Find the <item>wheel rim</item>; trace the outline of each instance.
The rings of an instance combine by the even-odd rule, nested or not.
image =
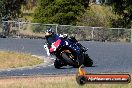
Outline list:
[[[76,57],[74,56],[70,50],[65,50],[61,52],[61,53],[65,52],[68,56],[70,60],[71,58],[71,60],[76,61]]]

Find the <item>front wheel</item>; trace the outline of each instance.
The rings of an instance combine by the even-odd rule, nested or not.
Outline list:
[[[62,65],[59,61],[60,60],[55,60],[54,63],[54,67],[58,69],[59,69],[63,66]]]
[[[87,67],[92,67],[93,64],[93,60],[87,55],[89,54],[84,54],[84,61],[83,65]]]
[[[70,50],[66,50],[62,51],[62,56],[63,58],[67,63],[68,64],[76,68],[77,68],[81,65],[83,64],[83,59],[82,55],[78,56],[75,54],[75,52],[69,49]]]

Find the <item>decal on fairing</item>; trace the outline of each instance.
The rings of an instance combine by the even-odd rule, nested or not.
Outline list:
[[[65,41],[66,45],[69,45],[67,41]]]
[[[56,51],[57,48],[60,44],[61,43],[61,39],[59,39],[51,45],[50,52]]]

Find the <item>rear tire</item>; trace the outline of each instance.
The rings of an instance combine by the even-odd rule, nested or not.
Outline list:
[[[93,63],[93,60],[87,55],[89,54],[84,54],[84,60],[83,65],[86,67],[92,67]]]

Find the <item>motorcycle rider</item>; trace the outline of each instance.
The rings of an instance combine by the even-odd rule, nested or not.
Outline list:
[[[53,30],[50,28],[48,28],[45,32],[45,37],[47,41],[48,46],[44,45],[45,50],[47,51],[47,55],[49,56],[50,54],[49,50],[53,43],[57,41],[59,38],[66,38],[69,36],[66,34],[55,34]],[[83,51],[87,51],[88,50],[84,48],[86,47],[84,47],[79,43],[78,42],[75,38],[76,37],[70,37],[69,40],[73,42],[74,43],[76,43],[79,47],[80,45],[80,47]]]
[[[48,28],[45,32],[45,37],[47,41],[47,44],[44,45],[45,50],[47,51],[47,55],[49,56],[50,54],[49,50],[53,43],[57,41],[59,38],[63,38],[67,36],[68,35],[64,34],[66,35],[60,34],[59,35],[54,33],[54,31],[50,28]],[[55,46],[54,48],[56,48]],[[48,46],[47,47],[47,45],[48,45]]]
[[[51,28],[48,28],[45,33],[45,37],[47,41],[49,49],[53,42],[55,42],[58,38],[58,36],[53,32]]]

